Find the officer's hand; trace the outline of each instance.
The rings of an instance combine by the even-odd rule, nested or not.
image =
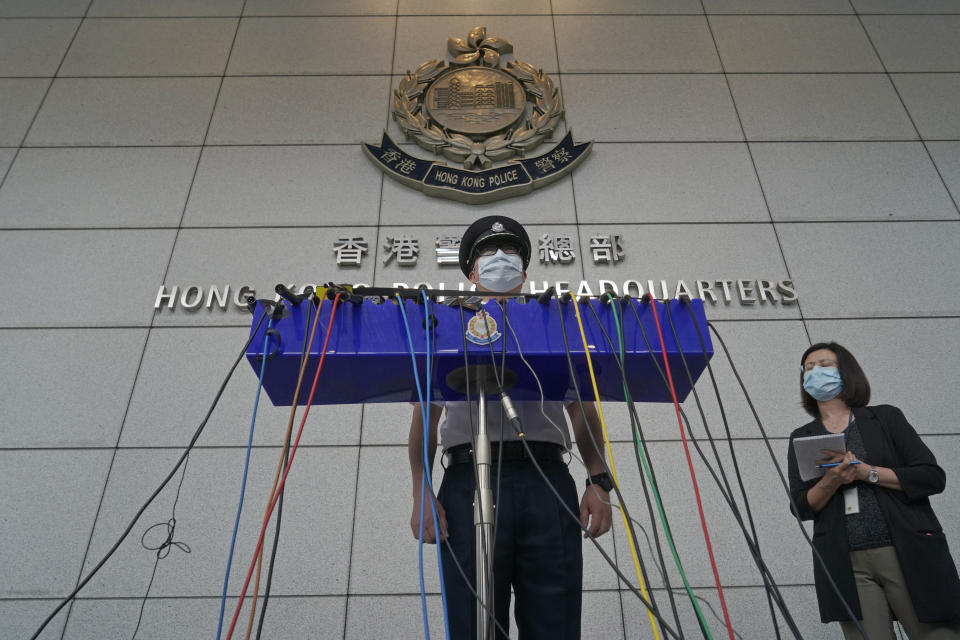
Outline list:
[[[441,533],[441,540],[445,540],[448,536],[447,523],[444,507],[431,496],[429,496],[423,513],[423,542],[433,544],[437,542],[436,532],[434,528],[434,522],[430,507],[432,505],[436,507],[437,519]],[[413,508],[410,523],[411,530],[414,538],[419,540],[420,534],[420,520],[421,516],[420,501],[419,495],[414,498]]]
[[[608,492],[593,483],[585,489],[580,506],[580,515],[581,523],[589,532],[591,536],[598,537],[609,531],[612,521],[612,513]],[[588,537],[584,533],[584,538]]]

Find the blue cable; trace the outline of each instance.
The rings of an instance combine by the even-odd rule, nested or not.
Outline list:
[[[221,638],[227,591],[238,529],[243,506],[251,450],[255,424],[267,360],[270,337],[269,332],[272,326],[273,318],[271,314],[266,331],[263,350],[261,367],[250,426],[240,495],[231,542],[221,598],[217,635],[217,640]]]
[[[422,614],[424,625],[425,637],[429,640],[429,619],[426,606],[425,582],[423,571],[423,555],[424,506],[426,495],[426,489],[429,483],[432,493],[432,485],[428,480],[429,472],[428,466],[425,460],[424,470],[421,486],[421,503],[419,537],[419,572]],[[426,407],[420,383],[419,375],[412,338],[403,300],[398,296],[398,303],[405,330],[414,373],[414,378],[421,411],[421,415],[424,426],[425,440],[424,449],[426,454],[429,425]],[[445,590],[443,586],[442,565],[440,565],[441,594],[443,605],[446,636],[448,640],[450,639]],[[432,508],[436,534],[439,539],[439,530],[436,518],[436,510]],[[441,562],[440,557],[439,540],[438,538],[438,563]],[[427,361],[429,362],[429,351]]]
[[[425,471],[424,478],[430,489],[432,501],[435,495],[432,483],[432,471],[429,461],[428,449],[429,435],[429,415],[431,404],[432,377],[431,364],[432,360],[431,339],[431,324],[430,301],[425,291],[420,290],[424,300],[425,310],[426,358],[426,391],[425,414],[423,422],[424,432],[423,442],[424,446],[424,467]],[[446,638],[450,638],[446,593],[442,561],[440,532],[436,508],[431,508],[436,538],[436,550],[439,574]],[[423,505],[423,500],[421,500],[421,510]]]
[[[423,543],[424,521],[424,505],[426,486],[426,473],[422,474],[420,509],[420,520],[418,545],[419,574],[422,615],[426,640],[430,640],[429,623],[429,617],[427,612],[424,574],[423,567]],[[400,309],[414,370],[416,388],[420,404],[422,421],[424,414],[423,397],[420,385],[420,381],[415,359],[415,352],[402,298],[398,297],[398,305]]]

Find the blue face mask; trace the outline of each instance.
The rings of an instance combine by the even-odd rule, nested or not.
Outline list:
[[[501,293],[508,292],[523,284],[523,274],[521,256],[508,254],[499,249],[493,256],[482,256],[477,259],[477,272],[480,284],[488,290]]]
[[[816,400],[823,402],[833,399],[843,390],[843,384],[837,367],[822,367],[818,365],[811,370],[806,372],[803,379],[803,387],[806,392]]]

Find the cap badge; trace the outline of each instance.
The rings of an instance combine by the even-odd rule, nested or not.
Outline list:
[[[491,227],[492,231],[499,233],[505,231],[505,228],[503,224],[499,222],[495,222]]]

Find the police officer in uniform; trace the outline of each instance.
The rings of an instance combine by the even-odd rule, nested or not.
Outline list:
[[[581,531],[539,474],[513,430],[501,416],[500,402],[488,399],[487,426],[493,457],[491,477],[496,504],[496,538],[494,548],[494,609],[499,626],[508,630],[510,593],[515,593],[515,621],[522,640],[579,640],[582,581]],[[475,560],[474,492],[475,480],[472,456],[473,427],[478,421],[476,400],[470,402],[449,402],[431,405],[428,453],[432,468],[439,433],[445,474],[435,502],[440,530],[442,557],[450,629],[453,640],[471,640],[476,637]],[[608,532],[612,520],[609,498],[612,482],[603,463],[602,432],[594,403],[580,403],[545,402],[541,413],[539,401],[516,401],[515,405],[533,456],[559,494],[594,537]],[[531,255],[531,243],[523,226],[511,218],[496,215],[481,218],[468,227],[460,241],[459,267],[480,292],[521,293]],[[413,505],[410,523],[414,538],[419,538],[423,463],[423,427],[421,409],[414,406],[408,443],[412,482]],[[581,499],[562,456],[570,446],[567,415],[589,476]],[[438,542],[428,504],[425,510],[424,541],[430,543]],[[451,550],[472,584],[466,585],[450,554]],[[495,638],[506,640],[498,629]],[[484,305],[497,305],[492,299]]]

